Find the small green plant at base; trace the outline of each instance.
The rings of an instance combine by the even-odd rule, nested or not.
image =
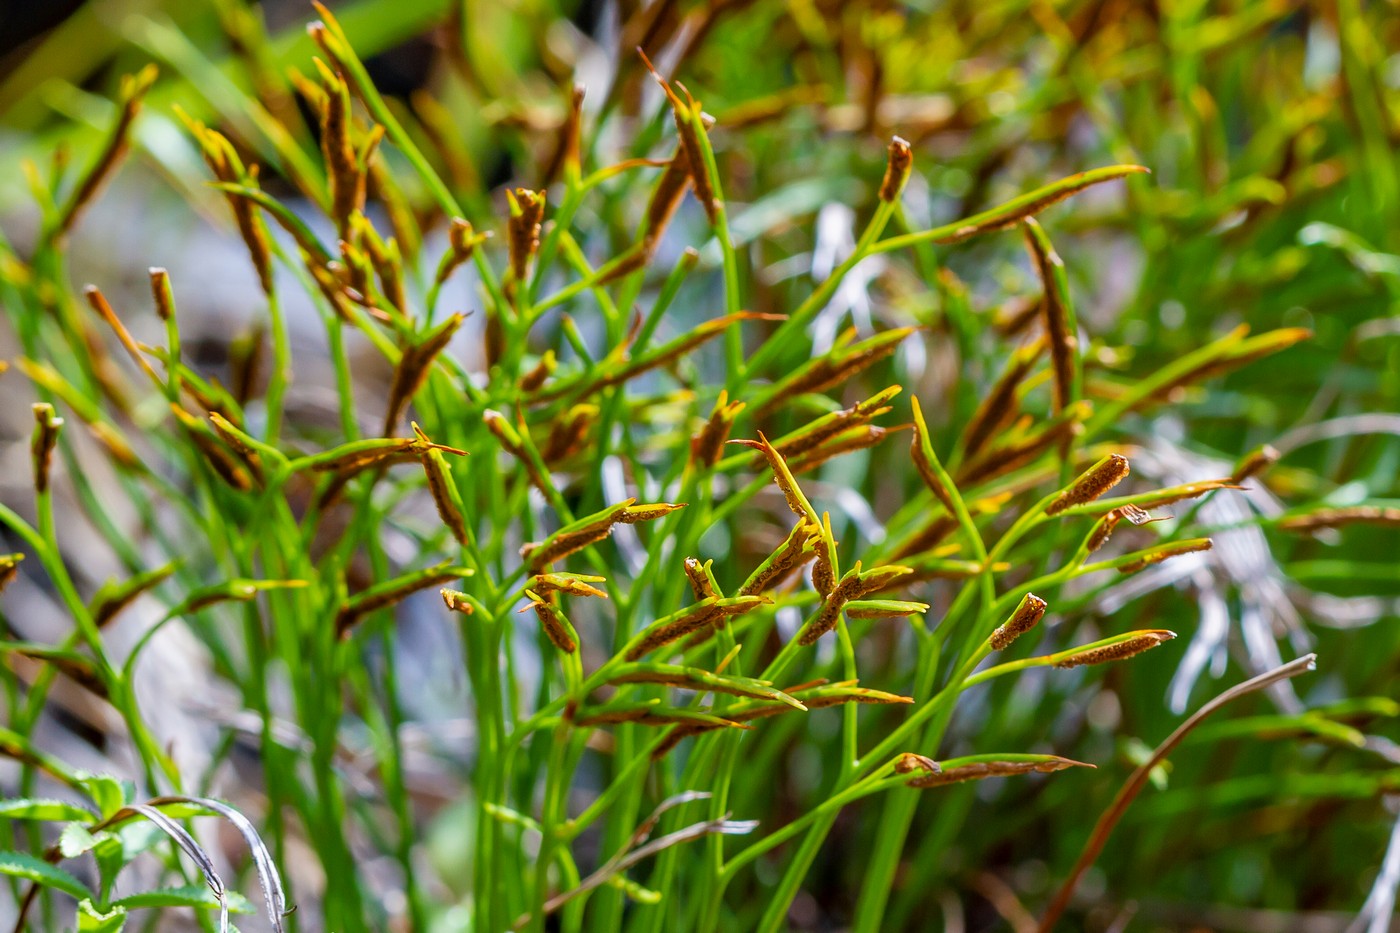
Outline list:
[[[133,911],[191,908],[216,915],[220,933],[232,930],[228,915],[254,912],[249,902],[226,887],[207,852],[182,825],[192,817],[221,816],[231,820],[249,844],[266,895],[269,917],[275,929],[280,929],[285,903],[276,865],[249,820],[220,801],[189,797],[165,797],[136,802],[134,785],[108,776],[72,771],[34,751],[17,735],[2,737],[8,746],[31,758],[71,791],[86,796],[89,806],[42,798],[0,800],[0,816],[13,821],[62,824],[55,843],[40,856],[20,851],[0,852],[0,874],[28,884],[17,914],[16,929],[22,929],[38,895],[47,891],[62,893],[78,901],[72,929],[97,933],[121,933]],[[119,892],[119,876],[137,858],[157,850],[168,841],[196,866],[204,882],[129,893]],[[62,863],[90,856],[97,873],[97,888],[91,889]]]

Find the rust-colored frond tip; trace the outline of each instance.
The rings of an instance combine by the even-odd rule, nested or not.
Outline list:
[[[910,175],[913,159],[912,149],[908,141],[896,135],[892,137],[888,150],[888,158],[886,170],[879,192],[880,201],[890,203],[897,201]]]
[[[530,263],[540,245],[540,232],[545,209],[545,192],[522,188],[507,191],[510,213],[508,229],[510,267],[515,280],[520,281],[527,276]]]
[[[474,608],[463,592],[456,590],[444,588],[439,591],[446,606],[450,611],[459,612],[466,615],[473,614]]]
[[[557,356],[553,350],[547,350],[533,367],[519,378],[519,387],[523,393],[530,394],[540,389],[553,373],[557,367]]]
[[[731,402],[727,392],[721,391],[709,419],[703,429],[692,437],[690,443],[692,460],[705,467],[712,467],[717,461],[732,428],[733,422],[746,406],[745,402],[739,401]]]
[[[796,697],[811,710],[851,703],[857,703],[877,705],[910,705],[915,702],[913,698],[874,689],[859,687],[857,681],[843,681],[824,687],[810,688],[812,692],[802,691],[802,695]],[[800,690],[795,687],[784,691],[794,697]]]
[[[1052,773],[1074,767],[1096,768],[1095,765],[1057,756],[1045,756],[1030,760],[1003,760],[981,761],[945,768],[939,772],[920,775],[906,782],[909,787],[925,788],[988,778],[1020,775],[1034,773]]]
[[[720,595],[715,586],[710,571],[710,562],[703,563],[695,557],[686,557],[683,563],[684,571],[696,599],[718,598]]]
[[[1214,546],[1211,539],[1201,538],[1166,544],[1144,553],[1135,560],[1118,567],[1120,573],[1129,574],[1139,571],[1153,564],[1160,563],[1170,558],[1190,553],[1208,551]]]
[[[47,403],[35,403],[32,408],[36,424],[32,439],[31,446],[35,491],[41,495],[47,492],[53,452],[57,444],[59,432],[64,423],[64,419],[57,416],[52,405]]]
[[[453,218],[450,224],[448,233],[449,245],[440,262],[435,278],[435,284],[442,286],[458,267],[471,259],[477,247],[493,235],[491,231],[475,232],[471,224],[462,218]]]
[[[1272,446],[1265,444],[1249,453],[1239,462],[1230,478],[1230,482],[1237,485],[1242,483],[1247,479],[1263,472],[1273,465],[1281,456],[1279,451]]]
[[[1148,512],[1135,505],[1129,504],[1111,510],[1102,516],[1094,527],[1085,543],[1086,553],[1097,552],[1109,540],[1117,526],[1122,520],[1127,519],[1132,525],[1141,525],[1156,521],[1166,520],[1166,516],[1155,518]]]
[[[1028,592],[1007,621],[997,628],[989,638],[990,647],[995,650],[1003,650],[1008,647],[1022,634],[1034,628],[1044,616],[1048,605],[1046,601]]]
[[[532,588],[539,593],[547,595],[553,592],[561,592],[572,596],[585,597],[609,598],[607,593],[591,585],[606,580],[601,576],[559,572],[536,574],[532,579]]]
[[[904,774],[919,772],[930,774],[942,774],[942,767],[934,760],[925,756],[909,752],[901,754],[894,764],[895,773]]]
[[[24,553],[0,554],[0,592],[3,592],[6,587],[18,577],[18,565],[25,557]]]
[[[717,188],[715,180],[711,178],[705,160],[700,134],[707,131],[709,124],[699,102],[694,99],[686,87],[678,81],[672,83],[659,73],[641,48],[637,46],[636,51],[653,77],[663,89],[672,108],[674,121],[681,140],[681,149],[685,157],[696,198],[702,206],[712,227],[717,223],[720,202],[716,195]],[[684,95],[684,99],[675,92],[677,86]]]
[[[739,595],[757,595],[781,585],[800,567],[812,559],[816,552],[816,540],[820,535],[820,530],[805,518],[799,520],[782,544],[752,573],[739,590]]]
[[[687,507],[688,503],[656,503],[633,505],[625,508],[617,515],[617,521],[624,524],[634,524],[645,521],[653,520]]]
[[[796,482],[784,458],[769,441],[763,432],[759,432],[759,439],[755,441],[750,439],[735,439],[728,442],[758,450],[763,454],[773,473],[775,482],[781,491],[790,510],[800,518],[804,517],[814,521],[816,516],[814,510]]]
[[[1120,454],[1112,454],[1097,463],[1079,477],[1045,509],[1046,516],[1053,516],[1072,506],[1084,504],[1098,499],[1124,479],[1131,472],[1128,459]]]
[[[1102,664],[1126,659],[1138,655],[1176,637],[1176,633],[1166,630],[1146,630],[1132,634],[1129,638],[1110,644],[1073,652],[1054,663],[1057,668],[1068,669],[1080,666]]]

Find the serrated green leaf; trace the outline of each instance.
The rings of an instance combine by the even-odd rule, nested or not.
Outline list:
[[[118,833],[122,847],[121,856],[124,865],[167,838],[159,828],[143,820],[122,827]]]
[[[127,802],[127,792],[122,782],[110,775],[100,774],[80,773],[79,778],[99,809],[103,818],[107,818],[122,808]]]
[[[65,859],[71,859],[83,854],[97,846],[100,841],[99,837],[91,833],[80,823],[74,822],[65,827],[59,838],[59,849]]]
[[[94,818],[92,813],[80,806],[57,800],[38,798],[18,798],[0,801],[0,818],[19,820],[33,820],[56,821],[72,820],[88,822]]]
[[[125,926],[127,912],[124,908],[114,905],[110,911],[104,913],[99,911],[90,900],[82,900],[78,910],[78,933],[119,933]]]
[[[0,874],[27,880],[67,893],[81,900],[89,898],[91,893],[82,882],[68,872],[28,853],[6,851],[0,853]]]
[[[104,832],[92,852],[93,856],[98,868],[104,898],[109,896],[116,879],[122,870],[134,856],[128,857],[125,852],[124,841],[120,832],[116,833]]]

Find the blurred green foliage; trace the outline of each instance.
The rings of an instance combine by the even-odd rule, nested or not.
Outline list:
[[[1278,518],[1326,509],[1400,507],[1400,20],[1393,3],[1352,0],[1010,0],[999,2],[353,0],[334,12],[385,98],[360,121],[395,119],[366,213],[386,229],[397,204],[409,308],[390,326],[343,329],[376,363],[349,365],[337,318],[280,230],[281,289],[300,292],[330,337],[283,336],[256,282],[209,297],[202,282],[175,274],[175,292],[257,321],[242,331],[201,325],[210,364],[190,356],[191,374],[233,386],[251,345],[292,376],[281,439],[262,390],[246,396],[249,431],[293,457],[377,434],[396,354],[453,310],[474,312],[416,405],[429,436],[472,453],[455,474],[491,580],[518,584],[513,547],[617,500],[604,483],[651,502],[671,495],[722,387],[751,403],[854,325],[860,337],[908,325],[919,332],[858,377],[741,423],[735,436],[779,436],[896,383],[905,389],[887,428],[908,421],[908,394],[921,399],[935,451],[949,453],[1025,333],[1044,287],[1017,231],[873,255],[847,274],[809,328],[752,321],[628,389],[599,395],[606,431],[569,462],[548,506],[480,422],[487,404],[524,404],[515,384],[550,349],[563,378],[605,371],[639,311],[662,344],[730,311],[793,314],[877,218],[890,136],[910,141],[915,167],[884,236],[946,225],[1083,170],[1121,162],[1152,171],[1083,192],[1039,218],[1061,258],[1080,326],[1084,392],[1100,412],[1231,328],[1307,328],[1312,339],[1095,422],[1084,443],[1128,452],[1134,492],[1224,476],[1261,444],[1277,445],[1281,460],[1237,489],[1160,510],[1172,521],[1117,532],[1137,549],[1165,536],[1218,535],[1211,557],[1120,580],[1077,580],[1055,589],[1041,653],[1134,629],[1172,628],[1181,638],[1138,659],[1082,674],[1035,671],[969,692],[937,748],[900,748],[941,759],[984,752],[1052,752],[1099,767],[860,799],[834,818],[789,892],[796,840],[735,871],[716,917],[711,869],[753,841],[688,843],[630,871],[634,888],[606,884],[560,920],[564,928],[721,929],[990,929],[1041,913],[1115,789],[1184,716],[1227,685],[1311,649],[1319,672],[1231,710],[1190,737],[1137,801],[1081,889],[1064,928],[1170,930],[1341,929],[1367,898],[1391,833],[1400,768],[1394,713],[1400,582],[1393,520],[1290,533]],[[286,866],[301,929],[478,929],[510,921],[570,878],[535,870],[533,820],[555,803],[574,816],[623,774],[628,783],[600,830],[573,839],[575,871],[587,877],[666,794],[688,790],[679,753],[642,778],[624,768],[653,736],[633,723],[585,747],[538,731],[505,786],[483,785],[483,739],[427,743],[449,792],[413,788],[402,737],[455,715],[481,718],[483,667],[417,698],[421,667],[394,668],[426,624],[447,631],[437,608],[382,612],[352,649],[292,643],[261,623],[459,554],[441,530],[391,518],[394,506],[422,493],[422,478],[352,487],[358,525],[304,566],[247,565],[214,532],[237,535],[257,507],[214,480],[155,400],[94,417],[155,438],[152,476],[97,477],[71,496],[128,573],[184,557],[172,581],[154,590],[167,608],[235,573],[318,577],[315,585],[189,616],[241,710],[267,711],[277,677],[299,678],[298,658],[330,682],[290,686],[309,753],[264,731],[223,731],[207,772],[182,779],[241,801],[267,833],[284,862],[311,848],[327,876]],[[123,219],[84,202],[68,255],[44,230],[111,139],[123,76],[160,66],[109,192],[162,190],[142,230],[198,211],[242,248],[181,115],[225,133],[260,184],[334,250],[317,107],[289,70],[316,82],[308,7],[228,1],[92,0],[0,60],[0,279],[7,355],[48,362],[79,388],[64,413],[101,402],[108,373],[77,350],[98,327],[70,271],[105,244],[124,256]],[[736,585],[781,539],[791,519],[747,458],[733,458],[690,509],[633,555],[609,543],[568,568],[608,576],[623,617],[662,618],[685,589],[680,558],[714,558],[716,578]],[[636,47],[704,103],[732,250],[689,197],[644,271],[597,290],[576,285],[635,244],[657,169],[632,166],[582,192],[563,159],[573,83],[584,83],[581,177],[636,159],[670,160],[677,128]],[[721,752],[733,775],[722,809],[770,833],[820,806],[842,782],[843,719],[779,716]],[[882,562],[938,508],[896,436],[799,478],[832,517],[844,561]],[[496,356],[487,324],[512,303],[493,286],[442,292],[431,286],[452,210],[493,238],[474,255],[478,287],[507,269],[507,188],[549,188],[545,247],[524,302],[560,305]],[[932,607],[920,623],[882,622],[852,649],[862,685],[928,699],[923,672],[946,676],[930,640],[963,584],[926,579],[907,591]],[[502,692],[515,726],[568,682],[527,614],[503,649],[528,675]],[[1056,568],[1080,534],[1042,525],[995,584],[999,597]],[[1029,467],[1034,487],[975,515],[986,539],[1075,472],[1047,447]],[[146,505],[136,538],[92,513],[109,493],[141,501],[152,489],[225,516],[222,524]],[[10,728],[35,729],[45,693],[22,664],[4,675]],[[1051,412],[1050,374],[1042,365],[1019,398],[1029,432]],[[905,716],[899,707],[860,713],[863,750]],[[319,542],[289,519],[248,549]],[[157,743],[136,734],[147,786],[162,790]],[[2,487],[10,514],[31,514],[28,474]],[[346,776],[342,729],[373,766]],[[802,670],[837,678],[846,659],[826,652]],[[756,636],[741,663],[752,676],[773,646]],[[551,785],[554,754],[575,756],[574,780]],[[131,262],[198,268],[201,257],[146,255]],[[330,415],[306,401],[313,386],[340,393]],[[18,369],[0,376],[6,398],[29,399]],[[229,750],[248,747],[259,763],[219,767]],[[582,642],[615,634],[587,615]],[[11,640],[34,638],[7,604]],[[61,456],[81,485],[83,461],[67,446]],[[77,566],[75,587],[87,598],[99,585]],[[411,541],[408,561],[378,538]],[[15,831],[14,848],[48,841]]]

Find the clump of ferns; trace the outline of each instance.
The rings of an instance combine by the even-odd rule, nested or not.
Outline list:
[[[1034,215],[1085,188],[1144,171],[1130,164],[1085,171],[941,228],[886,236],[914,162],[910,144],[894,138],[873,213],[851,256],[785,316],[742,308],[739,271],[706,115],[685,88],[660,77],[678,136],[672,154],[584,171],[582,91],[574,92],[557,144],[561,196],[551,218],[548,186],[510,190],[498,230],[477,230],[373,85],[332,17],[310,28],[323,57],[294,84],[318,119],[323,168],[289,158],[283,171],[328,214],[338,239],[332,248],[258,183],[259,171],[223,133],[186,120],[232,212],[272,314],[274,355],[257,428],[247,414],[256,380],[243,373],[228,390],[182,361],[173,288],[163,271],[152,270],[152,294],[168,338],[164,348],[138,343],[97,288],[86,299],[171,411],[178,446],[217,502],[234,500],[246,535],[281,522],[294,529],[245,566],[268,573],[190,592],[171,618],[261,596],[276,610],[325,623],[273,636],[316,660],[329,684],[352,676],[355,639],[411,594],[435,587],[461,623],[483,746],[477,765],[476,891],[490,891],[527,834],[539,841],[527,895],[475,900],[480,929],[542,925],[548,912],[577,912],[588,892],[609,885],[638,900],[658,897],[624,875],[637,861],[694,839],[752,832],[727,810],[743,733],[762,730],[767,719],[841,706],[840,759],[833,788],[821,803],[728,858],[712,839],[713,875],[699,881],[701,928],[714,928],[724,888],[741,868],[802,832],[807,834],[780,888],[789,895],[841,807],[879,791],[1059,770],[1082,764],[1056,755],[993,751],[941,761],[935,757],[960,694],[986,681],[1037,667],[1069,668],[1127,660],[1175,636],[1163,629],[1129,631],[1041,655],[1001,660],[1042,632],[1048,594],[1080,576],[1127,572],[1210,546],[1208,539],[1160,540],[1104,559],[1096,556],[1123,522],[1145,526],[1156,510],[1239,483],[1240,475],[1109,498],[1130,470],[1127,457],[1095,439],[1124,417],[1302,338],[1302,331],[1234,332],[1144,378],[1124,383],[1088,372],[1063,264]],[[793,402],[869,381],[915,328],[843,334],[828,351],[773,379],[768,376],[861,259],[895,250],[946,245],[1009,228],[1021,231],[1041,287],[1002,328],[1022,341],[944,456],[916,398],[907,424],[888,424],[904,389],[895,384],[809,420]],[[344,444],[308,454],[286,440],[284,402],[293,366],[273,269],[282,263],[322,300],[336,368]],[[921,489],[889,523],[890,539],[847,563],[829,514],[814,507],[800,480],[844,454],[871,450],[884,465],[904,432]],[[717,246],[724,285],[724,313],[660,344],[653,340],[701,254],[688,249],[664,278],[647,315],[630,316],[669,223],[688,194],[698,199]],[[658,169],[634,243],[594,268],[569,230],[586,196],[611,179],[652,166]],[[402,464],[419,470],[442,527],[420,540],[454,556],[394,575],[375,538],[386,513],[380,482]],[[774,484],[791,514],[786,535],[744,575],[717,573],[700,541]],[[102,408],[52,366],[30,359],[20,365],[37,386],[66,403],[123,469],[179,499]],[[855,646],[889,618],[908,618],[921,651],[910,696],[861,684]],[[346,330],[360,334],[393,365],[378,436],[363,437],[343,347]],[[446,352],[466,317],[436,315],[444,284],[470,264],[482,289],[484,380]],[[683,368],[692,352],[723,338],[725,386],[700,393],[627,394],[642,377]],[[48,224],[57,244],[119,156],[149,76],[129,85],[112,143]],[[378,149],[392,143],[449,223],[447,251],[425,264],[419,219]],[[530,343],[549,313],[587,295],[599,306],[608,350],[595,356],[572,318],[561,318],[559,347],[532,355]],[[535,617],[546,653],[532,712],[508,662],[516,610]],[[569,844],[604,816],[627,830],[598,873],[580,879]],[[612,777],[585,810],[570,816],[567,793],[587,749],[613,752]],[[98,678],[138,724],[134,697],[104,658],[99,621],[89,612],[73,641],[95,653]],[[60,424],[51,407],[38,406],[33,459],[42,500]],[[642,780],[660,763],[676,790],[648,820],[632,818]],[[83,378],[124,419],[134,412],[102,360],[85,360]],[[578,516],[579,504],[596,500],[612,459],[639,493]],[[862,748],[860,705],[909,708],[872,746]],[[1027,577],[1020,547],[1045,534],[1060,540],[1055,568]],[[649,835],[666,810],[706,801],[707,817],[654,840]],[[362,548],[370,554],[376,580],[352,588],[347,569]],[[908,589],[952,586],[937,618]],[[139,731],[155,783],[170,763]],[[599,546],[626,533],[633,557],[619,563]],[[786,638],[775,622],[786,609],[804,617]],[[1049,411],[1031,412],[1033,391],[1049,382]],[[386,231],[365,214],[371,191],[383,207]],[[774,928],[787,904],[778,895],[762,926]],[[766,327],[757,347],[745,348],[742,327]],[[132,594],[158,586],[168,575],[132,580]],[[34,535],[51,567],[56,548]],[[545,294],[564,269],[573,281]],[[81,336],[87,321],[63,322]]]

